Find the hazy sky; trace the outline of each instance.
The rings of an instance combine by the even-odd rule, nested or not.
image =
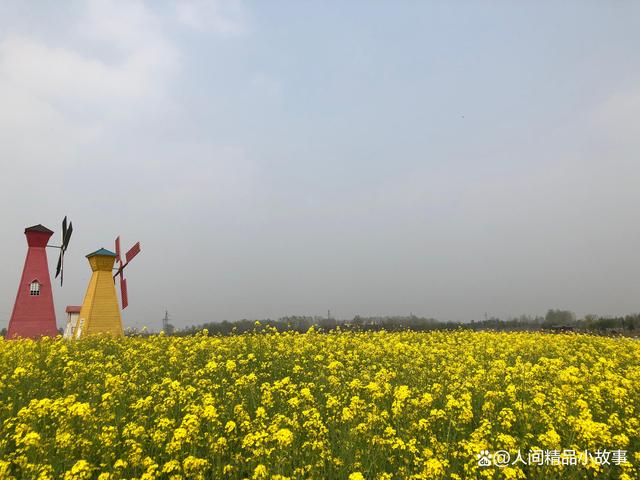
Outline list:
[[[26,250],[23,228],[39,223],[57,231],[62,217],[68,213],[76,229],[68,252],[65,286],[54,290],[59,326],[64,324],[64,306],[81,303],[91,271],[84,255],[102,246],[111,249],[118,233],[127,247],[140,240],[143,250],[128,269],[130,305],[124,313],[125,326],[158,326],[166,308],[177,326],[227,319],[275,318],[290,314],[333,315],[415,314],[455,320],[480,319],[485,315],[543,314],[549,308],[568,308],[580,314],[622,314],[640,311],[640,3],[635,1],[425,2],[414,1],[254,2],[199,0],[138,2],[101,0],[68,2],[0,1],[0,327],[8,323]],[[55,267],[57,251],[49,250],[50,269]]]

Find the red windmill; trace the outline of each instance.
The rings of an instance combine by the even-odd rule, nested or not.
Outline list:
[[[125,262],[122,261],[120,246],[120,237],[118,236],[115,241],[116,257],[116,263],[118,264],[117,271],[113,277],[115,283],[115,279],[119,274],[120,278],[121,300],[123,311],[128,305],[128,295],[126,279],[124,277],[124,269],[131,261],[141,251],[140,242],[138,242],[125,253]]]
[[[28,249],[19,286],[6,337],[8,339],[20,337],[27,338],[37,338],[43,336],[57,336],[57,328],[52,289],[49,273],[46,249],[48,241],[54,232],[39,224],[25,229],[25,234],[27,238]],[[68,246],[73,228],[70,223],[67,229],[67,217],[63,219],[62,240],[61,245],[54,248],[60,248],[60,255],[58,263],[56,277],[60,275],[62,284],[63,266],[63,258]]]

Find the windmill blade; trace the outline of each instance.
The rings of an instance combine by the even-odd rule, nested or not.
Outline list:
[[[60,275],[60,283],[61,287],[63,285],[64,269],[64,250],[60,249],[59,259],[58,259],[55,278],[59,277]]]
[[[141,249],[140,244],[140,242],[137,242],[125,255],[127,263],[129,263],[136,255],[140,253]]]
[[[62,234],[63,244],[64,242],[64,238],[66,237],[67,233],[67,216],[65,216],[62,223]]]
[[[56,268],[56,273],[55,278],[58,278],[62,271],[62,261],[63,253],[61,249],[60,253]]]
[[[122,263],[120,245],[120,237],[118,236],[115,241],[116,259],[117,262],[121,265]]]
[[[126,279],[121,274],[120,279],[121,296],[122,310],[124,310],[128,305],[128,295]]]
[[[64,229],[62,248],[65,252],[67,248],[73,231],[73,227],[72,222],[70,222],[68,228]],[[66,221],[66,216],[65,219]]]

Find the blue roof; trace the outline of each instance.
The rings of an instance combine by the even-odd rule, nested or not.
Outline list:
[[[103,248],[100,249],[87,255],[86,258],[90,258],[91,257],[100,255],[105,256],[110,256],[115,257],[116,255],[115,253],[110,251]]]

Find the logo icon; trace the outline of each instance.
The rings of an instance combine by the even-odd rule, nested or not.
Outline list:
[[[479,466],[483,467],[487,467],[492,465],[492,459],[493,455],[487,450],[481,450],[479,454],[477,454],[478,464]]]

